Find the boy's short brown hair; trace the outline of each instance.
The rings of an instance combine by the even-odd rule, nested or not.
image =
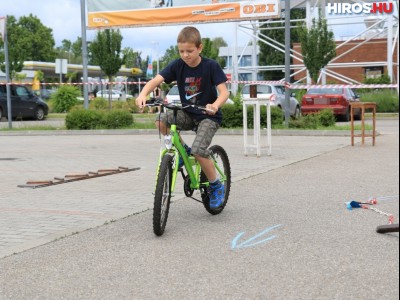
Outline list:
[[[202,44],[201,35],[197,28],[190,26],[186,26],[188,27],[183,28],[180,32],[177,39],[177,43],[192,43],[196,45],[196,47],[198,47]]]

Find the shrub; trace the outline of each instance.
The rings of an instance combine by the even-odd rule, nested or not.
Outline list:
[[[100,110],[92,110],[78,109],[72,111],[66,116],[65,120],[66,128],[69,129],[81,130],[98,129],[114,129],[126,127],[131,126],[134,122],[133,118],[130,112],[121,110],[108,111]]]
[[[319,115],[319,113],[314,113],[316,114],[309,114],[297,120],[290,120],[289,123],[289,128],[295,128],[312,129],[316,129],[320,126],[321,126]]]
[[[284,116],[283,111],[279,108],[275,106],[271,106],[271,125],[282,125],[282,124],[284,121]],[[266,116],[266,112],[264,115]],[[263,113],[263,110],[262,111]]]
[[[364,102],[375,102],[377,105],[377,112],[399,112],[399,101],[397,93],[397,91],[393,90],[384,89],[384,90],[375,91],[366,93],[361,96],[361,101]]]
[[[222,122],[221,127],[228,128],[235,128],[242,127],[243,125],[243,113],[242,108],[240,105],[234,104],[232,105],[223,105],[221,109],[222,110],[223,118]]]
[[[122,110],[114,110],[106,113],[103,118],[102,122],[105,127],[109,129],[121,128],[130,126],[134,123],[132,115],[130,112]]]
[[[77,99],[81,94],[80,90],[77,88],[73,86],[68,85],[64,85],[59,88],[55,93],[51,95],[50,101],[51,103],[52,111],[56,113],[62,113],[69,112],[72,107],[79,103],[79,100]]]
[[[126,103],[129,111],[132,113],[138,113],[140,110],[138,106],[136,104],[136,99],[132,98],[130,99],[128,99]]]
[[[325,110],[321,110],[317,115],[319,120],[320,125],[327,127],[335,125],[336,121],[335,115],[334,114],[332,110],[328,109],[323,109]]]
[[[69,113],[68,113],[65,119],[65,124],[67,129],[76,130],[100,129],[102,126],[102,121],[104,117],[105,113],[104,111],[94,110],[75,110]]]
[[[99,97],[97,97],[92,100],[91,100],[89,104],[89,108],[92,110],[104,110],[108,108],[108,101],[106,99]]]
[[[365,78],[363,82],[366,84],[390,84],[391,82],[390,77],[386,74],[384,74],[379,77],[375,78]]]
[[[319,120],[318,114],[310,114],[308,115],[307,115],[303,118],[304,122],[304,128],[313,129],[317,129],[319,125],[320,125]]]
[[[225,128],[238,128],[243,127],[243,110],[242,105],[236,102],[232,105],[226,105],[222,106],[223,120],[221,126]],[[271,125],[282,125],[284,118],[281,109],[275,106],[271,106]],[[253,128],[253,107],[248,105],[247,110],[247,123],[248,128]],[[266,117],[266,106],[261,106],[260,118],[261,126],[266,127],[267,122]]]

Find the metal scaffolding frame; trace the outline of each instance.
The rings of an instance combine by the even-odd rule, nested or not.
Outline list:
[[[298,26],[305,23],[310,27],[315,16],[315,12],[320,10],[324,16],[326,12],[326,5],[329,3],[359,3],[388,2],[393,4],[394,10],[393,14],[381,14],[374,19],[370,19],[367,25],[367,28],[355,35],[346,39],[341,43],[337,45],[337,49],[349,44],[353,40],[363,40],[362,42],[350,48],[340,55],[333,58],[325,68],[322,70],[318,83],[326,84],[326,74],[346,84],[360,84],[356,80],[347,77],[340,73],[340,68],[381,66],[386,67],[387,71],[392,83],[399,83],[399,66],[398,55],[396,63],[393,60],[396,44],[398,48],[399,40],[399,25],[398,14],[399,10],[398,1],[394,0],[380,1],[340,0],[296,0],[290,2],[291,9],[302,7],[306,9],[306,19],[291,20],[290,24],[291,28]],[[285,45],[270,38],[263,30],[269,30],[261,27],[265,24],[282,23],[281,27],[272,28],[285,30],[285,20],[259,20],[236,23],[235,42],[234,49],[238,49],[237,40],[238,33],[239,31],[250,37],[245,47],[253,47],[254,49],[259,41],[264,43],[285,54]],[[387,38],[387,61],[371,62],[341,63],[335,62],[341,57],[356,49],[371,40],[384,37]],[[256,50],[253,51],[252,67],[239,67],[240,56],[237,60],[238,54],[233,50],[233,64],[232,69],[233,77],[233,81],[238,80],[238,70],[246,70],[252,72],[252,80],[257,81],[257,72],[268,70],[280,70],[284,71],[285,65],[265,66],[258,66]],[[346,25],[365,23],[365,21],[355,21],[347,23],[343,23],[344,17],[328,18],[328,26]],[[304,64],[292,64],[290,68],[292,72],[291,77],[306,70]],[[291,49],[290,56],[303,63],[301,53]],[[397,67],[397,78],[394,78],[393,67]],[[308,75],[306,78],[302,78],[301,81],[306,79],[309,84],[311,81]],[[233,85],[233,90],[237,90],[237,86]],[[280,6],[284,8],[284,4]]]

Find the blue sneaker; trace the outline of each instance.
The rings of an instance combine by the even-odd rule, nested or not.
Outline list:
[[[184,162],[181,156],[179,156],[178,169],[181,169],[183,167],[184,163]],[[191,154],[191,147],[190,147],[185,144],[184,147],[188,156],[189,155]]]
[[[218,180],[214,183],[210,184],[208,190],[210,201],[210,208],[215,209],[219,208],[223,203],[224,202],[225,192],[225,188],[223,184]]]

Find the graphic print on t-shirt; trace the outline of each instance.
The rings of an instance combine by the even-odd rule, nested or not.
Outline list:
[[[199,78],[193,77],[187,77],[185,80],[185,99],[191,103],[194,104],[198,103],[197,102],[197,96],[201,94],[202,92],[201,90],[200,92],[202,78],[200,76]]]

